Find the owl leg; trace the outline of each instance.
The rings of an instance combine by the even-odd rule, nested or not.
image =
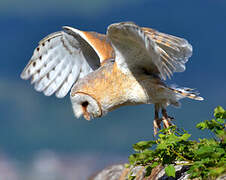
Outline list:
[[[164,128],[167,128],[172,125],[171,121],[173,118],[169,116],[168,116],[167,112],[165,108],[162,108],[162,116],[163,114],[162,119]]]
[[[158,129],[161,129],[161,123],[162,119],[159,119],[159,112],[160,106],[157,104],[155,104],[155,115],[153,123],[154,129],[154,135],[156,135],[158,131]]]

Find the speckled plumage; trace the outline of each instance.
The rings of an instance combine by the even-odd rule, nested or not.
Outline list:
[[[155,134],[160,126],[161,121],[163,121],[164,126],[168,128],[170,119],[167,115],[166,108],[169,105],[179,106],[179,99],[186,97],[198,100],[203,100],[197,93],[188,88],[184,88],[168,87],[163,81],[168,75],[169,79],[174,72],[181,72],[185,70],[185,64],[192,53],[192,46],[184,39],[158,32],[150,28],[142,28],[130,22],[123,22],[110,25],[106,35],[93,32],[88,32],[82,31],[69,27],[64,27],[64,31],[54,33],[46,37],[40,42],[27,66],[25,68],[21,75],[22,79],[27,79],[31,77],[37,91],[43,91],[45,95],[49,96],[56,92],[56,97],[64,97],[71,88],[70,96],[74,113],[76,117],[83,115],[87,119],[104,116],[108,112],[125,105],[148,104],[155,104],[155,118],[154,122]],[[158,112],[162,108],[163,118],[158,118]]]

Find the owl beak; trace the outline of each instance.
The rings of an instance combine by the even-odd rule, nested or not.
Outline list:
[[[86,120],[90,120],[90,118],[91,120],[90,115],[87,110],[88,102],[86,102],[88,101],[84,102],[81,104],[83,112],[83,115]]]
[[[85,119],[89,121],[90,120],[90,116],[87,112],[83,112],[85,113],[83,114]]]

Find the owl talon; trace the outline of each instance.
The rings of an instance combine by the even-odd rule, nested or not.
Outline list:
[[[174,117],[170,116],[168,116],[168,118],[170,121],[174,121],[176,119]]]
[[[163,121],[163,127],[165,128],[169,128],[167,127],[174,125],[171,123],[171,119],[169,118],[165,119],[164,117],[162,121]]]
[[[158,132],[158,129],[161,129],[161,125],[162,119],[154,119],[153,123],[154,129],[154,135],[155,137]]]

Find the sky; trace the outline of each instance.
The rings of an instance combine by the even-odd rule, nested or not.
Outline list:
[[[186,64],[186,71],[182,73],[175,73],[172,79],[167,81],[168,84],[178,84],[178,86],[196,88],[206,100],[200,102],[187,99],[182,100],[181,108],[168,108],[169,115],[175,117],[177,125],[191,132],[194,139],[203,136],[209,136],[209,134],[201,132],[194,127],[199,122],[213,117],[213,110],[218,104],[226,108],[226,71],[225,48],[226,36],[225,32],[226,26],[226,2],[222,0],[192,0],[186,1],[176,0],[172,1],[168,0],[113,0],[88,0],[78,1],[69,0],[65,1],[59,0],[31,1],[25,0],[16,1],[10,0],[0,0],[0,36],[1,40],[0,47],[1,54],[0,69],[0,152],[4,153],[19,159],[28,159],[37,152],[43,149],[49,149],[57,152],[68,153],[94,153],[117,154],[127,157],[132,151],[132,145],[138,141],[151,139],[153,134],[152,122],[154,115],[153,105],[143,105],[120,108],[99,119],[95,119],[89,122],[82,118],[74,119],[69,96],[63,99],[58,99],[54,96],[46,97],[41,93],[36,92],[28,81],[21,80],[19,76],[32,54],[39,41],[48,34],[61,30],[61,26],[68,25],[83,30],[105,33],[107,26],[112,23],[124,21],[132,21],[141,26],[151,27],[160,31],[187,39],[193,45],[193,55]]]

